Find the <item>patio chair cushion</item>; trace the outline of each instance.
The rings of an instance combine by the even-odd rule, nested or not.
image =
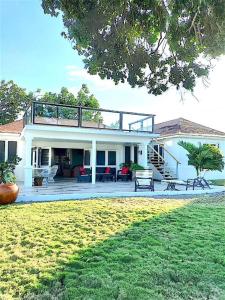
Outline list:
[[[149,186],[151,183],[152,179],[146,178],[138,178],[137,180],[137,184],[141,186]]]
[[[123,175],[127,175],[129,172],[129,168],[127,167],[122,167],[121,174]]]
[[[80,175],[86,175],[86,169],[84,167],[80,167],[79,169],[80,173]]]
[[[105,169],[105,173],[108,174],[112,173],[111,172],[111,168],[110,167],[106,167]]]

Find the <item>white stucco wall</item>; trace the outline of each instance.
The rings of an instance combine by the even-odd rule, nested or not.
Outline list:
[[[192,143],[199,146],[199,143],[206,144],[217,144],[224,155],[225,155],[225,137],[208,137],[182,136],[178,137],[171,137],[160,139],[160,142],[164,143],[165,148],[178,159],[181,164],[179,166],[179,179],[185,180],[189,178],[193,178],[197,176],[194,167],[188,165],[188,161],[187,154],[186,150],[181,147],[177,144],[181,140]],[[225,179],[225,170],[222,172],[217,171],[213,171],[206,172],[205,177],[207,179]],[[164,156],[167,163],[169,167],[173,169],[175,165],[174,159],[167,153],[165,152]]]
[[[130,146],[139,145],[142,150],[138,155],[139,162],[147,165],[147,157],[145,152],[146,146],[152,137],[157,137],[157,135],[151,135],[147,133],[126,132],[120,131],[88,129],[84,128],[77,128],[36,125],[27,125],[21,135],[15,134],[0,134],[0,140],[9,141],[17,141],[17,155],[22,158],[20,164],[16,167],[15,174],[17,178],[17,181],[24,181],[24,171],[26,164],[26,139],[32,139],[32,147],[51,148],[63,148],[92,150],[92,141],[96,139],[96,150],[115,150],[117,153],[117,169],[119,169],[120,164],[124,162],[125,157],[124,148],[125,144]],[[107,157],[106,159],[106,166],[107,164]]]
[[[5,157],[6,161],[8,159],[8,155],[7,151],[8,147],[6,144],[10,141],[16,141],[17,143],[17,155],[22,159],[19,164],[20,165],[16,166],[15,173],[16,176],[18,181],[22,181],[23,179],[24,160],[24,143],[21,139],[21,137],[19,134],[7,133],[0,133],[0,139],[1,141],[5,141]]]

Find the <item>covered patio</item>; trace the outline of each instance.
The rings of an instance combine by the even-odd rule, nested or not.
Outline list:
[[[21,163],[24,167],[23,173],[20,177],[26,187],[32,187],[34,171],[46,169],[51,172],[50,168],[58,164],[61,168],[56,175],[63,177],[73,177],[77,175],[74,167],[82,167],[91,169],[91,181],[94,186],[96,179],[96,174],[104,172],[99,172],[98,167],[107,167],[114,168],[117,173],[122,163],[127,163],[131,161],[139,164],[146,168],[148,164],[147,151],[149,142],[158,135],[154,133],[154,115],[145,113],[129,112],[90,108],[39,102],[33,102],[31,106],[24,115],[24,128],[22,137],[24,145],[21,155],[23,159]]]
[[[134,192],[134,182],[98,182],[94,185],[91,183],[78,183],[73,180],[66,180],[53,183],[49,183],[49,186],[35,187],[26,187],[22,184],[23,183],[19,184],[20,190],[17,202],[47,201],[64,200],[78,200],[92,198],[104,198],[127,197],[140,197],[169,196],[186,195],[187,197],[190,195],[198,195],[212,193],[217,193],[225,191],[225,187],[212,186],[212,188],[203,190],[199,188],[194,189],[196,190],[189,189],[186,192],[185,186],[179,186],[179,191],[164,191],[167,187],[167,183],[155,181],[155,191],[153,192],[145,190],[136,192]]]

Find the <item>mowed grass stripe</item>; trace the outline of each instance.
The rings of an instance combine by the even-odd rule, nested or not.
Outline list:
[[[0,230],[1,234],[0,243],[0,299],[22,299],[26,293],[31,300],[33,290],[41,294],[44,287],[46,294],[51,293],[47,297],[54,292],[56,299],[67,297],[67,292],[64,283],[65,272],[67,275],[71,263],[80,261],[82,253],[86,253],[87,249],[96,249],[108,241],[117,240],[119,234],[132,229],[134,224],[142,222],[182,207],[188,203],[188,201],[178,200],[174,201],[166,200],[152,200],[139,198],[139,199],[96,200],[82,201],[77,202],[71,201],[48,203],[26,204],[14,205],[0,208]],[[75,276],[70,282],[73,286],[74,285]],[[70,297],[81,297],[78,290],[79,296],[74,295]],[[75,293],[68,288],[68,293]],[[33,299],[38,299],[36,294]],[[53,291],[50,291],[53,284]]]

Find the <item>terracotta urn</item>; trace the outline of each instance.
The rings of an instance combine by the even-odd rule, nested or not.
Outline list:
[[[15,184],[2,184],[4,183],[0,184],[0,205],[3,205],[10,204],[16,201],[18,195],[19,189],[17,185]]]

